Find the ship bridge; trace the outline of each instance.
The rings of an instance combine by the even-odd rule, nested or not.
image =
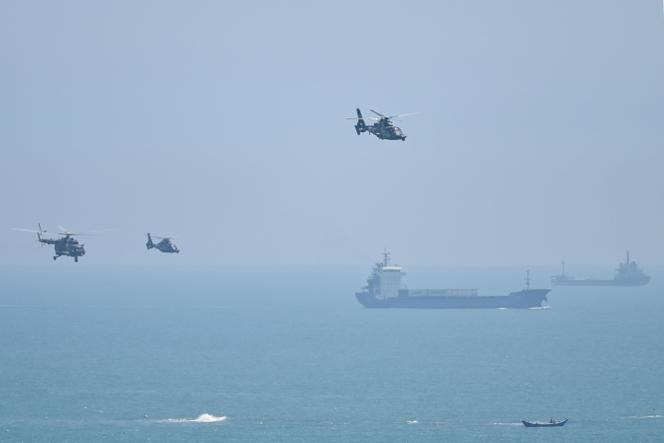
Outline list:
[[[378,272],[379,280],[379,298],[390,298],[397,297],[401,288],[401,279],[404,274],[400,266],[392,265],[385,265],[387,266],[382,266]]]

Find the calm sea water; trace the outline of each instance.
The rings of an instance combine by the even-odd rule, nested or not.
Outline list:
[[[0,269],[0,441],[53,442],[127,441],[376,442],[463,442],[486,441],[587,442],[664,441],[664,271],[650,269],[654,282],[643,288],[558,288],[549,295],[549,310],[370,310],[359,307],[352,294],[364,283],[368,268],[121,268],[57,263],[50,266]],[[410,269],[406,279],[410,287],[477,287],[486,294],[519,289],[523,281],[521,269],[421,269]],[[526,429],[518,423],[522,419],[544,419],[569,417],[569,425],[555,429]],[[551,270],[534,270],[535,285],[545,287]]]

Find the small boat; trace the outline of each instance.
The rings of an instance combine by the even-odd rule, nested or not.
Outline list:
[[[552,419],[548,421],[536,421],[532,422],[530,421],[522,420],[523,425],[527,427],[558,427],[563,426],[567,423],[568,419],[560,420],[558,421]]]

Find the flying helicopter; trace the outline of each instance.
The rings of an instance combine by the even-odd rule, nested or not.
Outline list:
[[[411,113],[386,116],[372,109],[369,110],[379,117],[367,117],[375,121],[375,123],[370,125],[366,124],[361,112],[359,108],[356,108],[357,117],[348,117],[349,120],[357,120],[355,127],[357,135],[359,135],[364,132],[370,132],[380,139],[391,140],[400,140],[405,141],[406,136],[401,129],[393,124],[392,119],[418,114],[416,113]]]
[[[179,249],[173,244],[170,237],[161,237],[155,236],[156,239],[160,239],[160,241],[156,243],[153,242],[151,234],[147,233],[148,240],[146,244],[147,250],[155,248],[161,252],[166,253],[179,253]]]
[[[40,223],[38,225],[39,230],[33,230],[18,228],[13,229],[17,231],[36,233],[38,242],[45,244],[54,245],[55,253],[52,260],[56,260],[59,256],[68,256],[73,257],[75,262],[78,262],[78,258],[85,255],[85,250],[84,245],[79,242],[74,236],[87,234],[78,234],[69,231],[60,226],[59,238],[44,238],[43,236],[47,231],[42,228]]]

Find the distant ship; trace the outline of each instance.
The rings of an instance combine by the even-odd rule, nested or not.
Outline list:
[[[368,308],[410,308],[433,309],[484,309],[517,308],[523,309],[541,307],[550,289],[530,289],[529,275],[526,280],[526,289],[505,295],[493,296],[479,296],[477,289],[402,289],[401,279],[404,274],[400,266],[390,264],[390,255],[386,251],[383,255],[383,261],[376,263],[367,281],[367,285],[355,294],[359,303]]]
[[[565,274],[565,264],[563,261],[562,272],[560,275],[555,275],[551,277],[552,284],[562,286],[639,286],[646,285],[650,280],[650,276],[644,273],[634,261],[630,261],[629,251],[627,251],[626,260],[624,263],[620,263],[615,275],[613,279],[576,279],[571,276]]]

